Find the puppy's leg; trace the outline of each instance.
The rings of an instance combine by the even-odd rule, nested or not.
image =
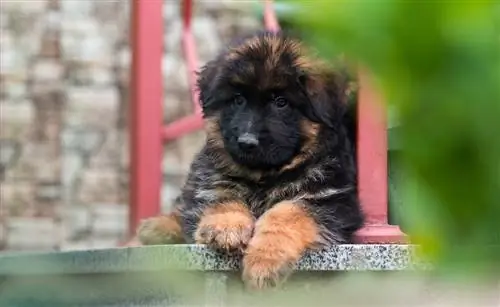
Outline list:
[[[139,226],[137,232],[137,237],[140,243],[144,245],[178,244],[184,243],[184,241],[180,219],[181,217],[178,208],[171,213],[150,218],[143,220]]]
[[[194,235],[195,242],[199,244],[207,244],[214,248],[228,251],[233,250],[243,250],[246,246],[252,235],[254,224],[254,218],[246,205],[238,201],[230,201],[218,204],[211,205],[203,210],[199,219]]]
[[[285,281],[294,268],[297,262],[306,250],[312,247],[321,240],[319,226],[312,217],[308,214],[307,210],[303,204],[289,201],[284,201],[277,204],[258,219],[255,226],[254,235],[250,241],[245,253],[243,260],[243,280],[248,287],[258,289],[275,286]]]

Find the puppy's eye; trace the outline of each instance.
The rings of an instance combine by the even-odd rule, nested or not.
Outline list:
[[[275,106],[278,108],[283,108],[287,106],[288,106],[288,102],[285,98],[280,96],[281,97],[277,97],[274,101]]]
[[[238,94],[234,98],[234,104],[239,106],[243,105],[246,101],[244,97],[243,96]]]

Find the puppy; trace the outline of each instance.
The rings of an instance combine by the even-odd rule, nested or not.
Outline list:
[[[354,129],[355,124],[349,111],[347,79],[310,55],[299,41],[280,33],[260,32],[232,44],[200,70],[198,82],[207,138],[206,143],[194,160],[186,183],[182,191],[182,200],[171,214],[145,220],[139,228],[138,237],[143,244],[156,244],[181,242],[206,244],[216,249],[226,251],[238,250],[242,252],[243,280],[247,286],[258,289],[276,286],[285,281],[305,251],[335,244],[350,243],[354,232],[362,226],[364,219],[358,201],[357,192]]]

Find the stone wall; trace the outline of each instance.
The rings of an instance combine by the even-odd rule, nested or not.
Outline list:
[[[88,1],[72,0],[35,0],[31,1],[1,0],[0,20],[0,123],[0,178],[1,182],[0,211],[0,249],[17,250],[32,250],[94,248],[113,246],[123,238],[126,228],[128,185],[128,121],[127,117],[129,70],[130,65],[129,28],[130,2],[125,0]],[[260,23],[252,14],[251,2],[217,0],[219,1],[195,1],[195,14],[193,27],[201,64],[208,60],[230,37],[260,28]],[[181,51],[181,23],[178,0],[165,0],[163,10],[165,30],[165,49],[162,68],[164,77],[164,120],[169,122],[191,112],[186,70]],[[166,145],[163,164],[164,184],[162,195],[164,208],[176,196],[192,157],[203,140],[203,132],[198,132]]]

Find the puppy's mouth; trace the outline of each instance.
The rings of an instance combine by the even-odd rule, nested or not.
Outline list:
[[[237,153],[230,153],[234,161],[235,162],[248,168],[255,169],[263,169],[272,168],[273,166],[268,163],[263,159],[259,153],[255,152],[253,154],[248,152],[239,152]]]
[[[265,148],[260,146],[247,150],[228,150],[228,151],[235,163],[236,163],[251,169],[265,170],[269,170],[279,168],[286,164],[293,159],[294,151],[289,148]]]

